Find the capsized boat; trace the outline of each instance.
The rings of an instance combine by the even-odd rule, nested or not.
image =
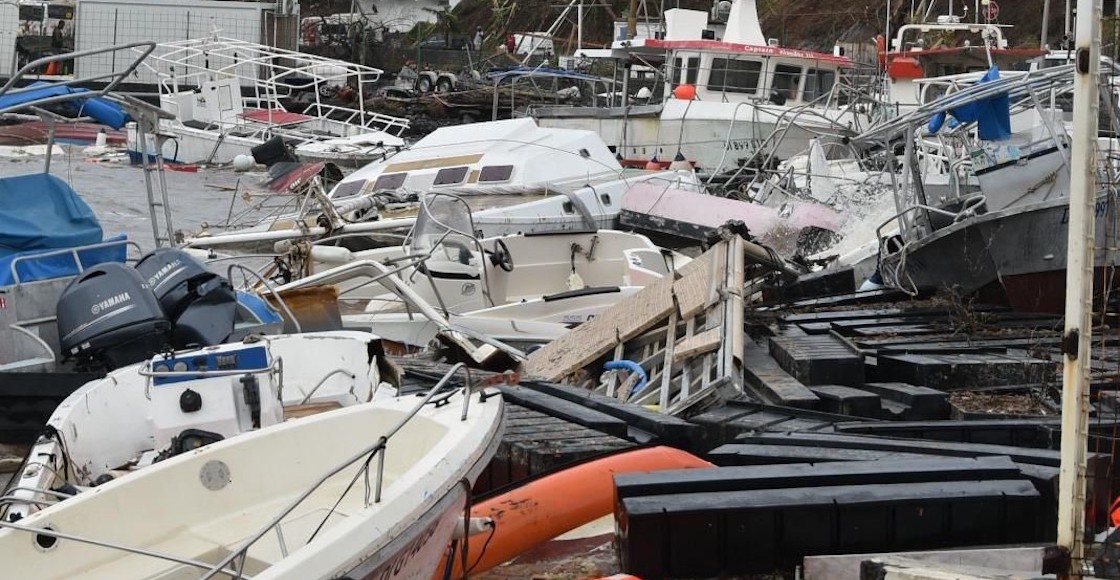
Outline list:
[[[0,522],[0,555],[16,578],[160,578],[179,577],[328,578],[432,577],[455,531],[466,525],[463,516],[472,483],[497,448],[503,428],[502,397],[470,392],[471,387],[441,393],[442,381],[421,397],[392,397],[277,424],[188,451],[45,508],[16,522]],[[277,369],[268,364],[254,369],[219,370],[161,371],[147,365],[146,378],[132,370],[134,387],[163,399],[163,390],[187,392],[180,384],[199,380],[225,383],[216,389],[230,394],[229,383],[254,376],[264,381]],[[303,344],[305,358],[331,357],[332,349]],[[366,378],[333,375],[332,381],[366,383]],[[259,361],[248,356],[238,360],[255,366]],[[262,409],[274,403],[261,396]],[[322,371],[335,364],[311,365]]]

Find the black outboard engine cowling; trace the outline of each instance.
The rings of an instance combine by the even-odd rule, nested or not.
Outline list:
[[[64,360],[76,359],[79,367],[94,369],[114,369],[141,361],[165,349],[169,342],[171,326],[154,295],[134,268],[120,263],[104,263],[91,268],[72,280],[60,295],[57,308],[57,328]]]
[[[172,346],[177,349],[193,346],[205,346],[219,344],[226,340],[234,330],[237,305],[236,293],[228,280],[209,270],[202,263],[185,251],[172,248],[161,248],[147,255],[136,264],[136,269],[147,283],[156,297],[166,317],[172,321]]]

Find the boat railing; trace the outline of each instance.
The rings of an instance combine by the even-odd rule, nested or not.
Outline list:
[[[410,127],[410,123],[408,119],[371,111],[361,110],[335,105],[325,104],[317,102],[311,104],[304,112],[304,114],[366,129],[384,131],[398,136]]]
[[[296,333],[302,333],[302,326],[280,294],[274,291],[272,286],[267,279],[258,272],[240,263],[234,263],[229,265],[227,272],[227,279],[232,281],[233,277],[233,272],[236,270],[254,278],[274,297],[294,327]]]
[[[415,269],[418,263],[428,259],[429,254],[410,254],[399,258],[390,265],[373,260],[355,260],[318,273],[314,273],[287,284],[271,289],[271,293],[283,293],[290,290],[322,284],[337,284],[352,280],[363,279],[363,283],[351,290],[373,283],[378,283],[400,299],[407,308],[409,318],[419,314],[436,326],[444,335],[453,339],[466,349],[468,345],[462,343],[458,339],[464,336],[488,345],[508,354],[516,360],[525,360],[525,354],[519,350],[493,338],[452,324],[447,317],[447,309],[442,306],[438,309],[422,297],[398,275],[402,272]]]
[[[142,253],[140,246],[132,240],[123,239],[96,243],[78,247],[61,249],[15,257],[10,264],[10,272],[15,285],[19,285],[25,283],[19,271],[20,264],[61,256],[70,256],[73,260],[75,269],[80,273],[86,270],[80,254],[89,251],[119,247],[136,250],[137,255]]]
[[[904,223],[903,218],[911,213],[924,212],[928,220],[929,214],[936,214],[950,219],[952,224],[974,216],[987,200],[983,194],[975,194],[960,199],[960,210],[953,211],[924,204],[916,203],[902,210],[880,224],[876,229],[876,238],[879,242],[879,260],[880,272],[888,286],[894,287],[912,296],[916,296],[918,292],[917,285],[910,276],[906,263],[910,243],[916,239],[921,239],[920,231],[915,237],[915,232],[903,232],[901,245],[894,247],[896,238],[888,238],[883,235],[884,230],[896,221],[900,224]],[[884,258],[891,254],[898,257],[893,266],[889,267]],[[929,222],[928,226],[932,233],[935,228]]]
[[[0,529],[8,529],[33,534],[37,544],[50,546],[59,540],[66,540],[154,558],[188,566],[215,574],[224,574],[234,578],[249,578],[238,571],[224,565],[217,569],[210,563],[183,557],[173,554],[140,548],[116,542],[111,542],[76,534],[61,532],[48,526],[38,527],[0,520]]]
[[[40,106],[83,98],[106,96],[114,92],[121,83],[131,76],[144,60],[156,48],[156,43],[149,41],[143,41],[48,56],[29,62],[14,73],[0,89],[0,95],[11,97],[23,93],[31,94],[43,88],[35,85],[16,87],[26,82],[28,77],[36,74],[50,64],[117,52],[131,52],[130,61],[124,67],[102,74],[78,77],[53,83],[52,86],[85,87],[94,82],[107,82],[102,88],[85,90],[79,93],[71,93],[47,96],[0,107],[0,114],[12,112],[32,106]]]
[[[442,376],[438,382],[429,389],[419,403],[374,442],[319,477],[271,520],[218,563],[212,566],[201,580],[207,580],[231,568],[236,571],[235,578],[241,578],[250,548],[270,532],[275,531],[283,553],[288,554],[288,545],[282,534],[281,525],[285,519],[325,483],[351,466],[359,466],[335,506],[352,490],[359,479],[363,482],[364,500],[363,504],[365,508],[381,502],[384,482],[385,456],[389,444],[400,431],[426,406],[431,403],[438,405],[446,404],[453,394],[462,392],[463,402],[460,420],[467,421],[472,391],[474,387],[469,366],[458,362]],[[455,376],[461,372],[465,375],[463,385],[438,401],[436,397]],[[315,531],[308,538],[306,543],[312,542],[334,512],[333,507],[322,519]],[[371,483],[370,464],[377,460],[376,469]]]

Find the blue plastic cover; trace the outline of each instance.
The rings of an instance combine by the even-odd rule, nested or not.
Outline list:
[[[0,239],[0,257],[16,252],[47,249],[68,248],[96,243],[102,241],[102,229],[93,211],[68,184],[54,175],[43,173],[31,174],[0,178]]]
[[[978,132],[978,137],[983,140],[1004,140],[1009,138],[1011,134],[1010,123],[1010,101],[1007,93],[1001,93],[992,97],[975,101],[950,110],[949,114],[959,123],[977,122]],[[944,113],[938,113],[931,118],[928,126],[930,133],[936,133],[941,127],[945,119]],[[994,63],[979,81],[980,83],[993,81],[999,79],[999,69]]]
[[[103,232],[94,212],[66,182],[50,174],[32,174],[0,178],[0,219],[0,283],[7,284],[13,283],[10,265],[17,255],[35,255],[54,250],[74,248],[102,242]],[[73,257],[67,253],[57,258],[45,258],[33,261],[39,266],[20,260],[21,280],[28,281],[21,275],[25,266],[29,278],[55,277],[77,272]],[[103,260],[94,253],[79,257],[89,266]],[[126,251],[121,244],[120,253]]]

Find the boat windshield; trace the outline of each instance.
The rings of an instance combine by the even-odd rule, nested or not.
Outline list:
[[[428,193],[421,197],[420,209],[410,242],[410,248],[414,254],[431,252],[440,246],[468,249],[477,248],[477,241],[474,235],[474,229],[469,207],[465,201],[460,197],[443,193]]]

